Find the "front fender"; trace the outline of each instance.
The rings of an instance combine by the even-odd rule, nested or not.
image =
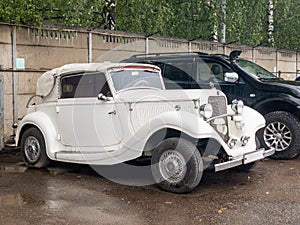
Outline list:
[[[196,139],[209,138],[213,138],[223,145],[226,145],[222,139],[218,134],[208,123],[204,121],[201,117],[191,113],[182,111],[172,111],[160,114],[156,117],[149,121],[137,130],[128,140],[124,140],[122,144],[129,147],[133,150],[138,151],[142,153],[147,142],[150,137],[155,133],[163,129],[169,128],[175,130],[182,132],[191,137]]]
[[[27,129],[32,126],[36,127],[40,130],[43,135],[45,142],[46,148],[46,152],[49,158],[51,159],[55,159],[55,157],[54,153],[58,151],[60,149],[58,141],[57,142],[58,135],[56,131],[55,127],[51,119],[44,113],[40,111],[36,111],[26,115],[22,120],[18,127],[16,134],[16,139],[15,139],[18,146],[20,146],[20,142],[21,136],[25,131]]]
[[[229,136],[238,140],[244,135],[250,137],[249,143],[244,147],[239,143],[233,148],[231,150],[221,137],[212,126],[205,121],[199,116],[188,112],[175,111],[162,113],[145,124],[141,127],[127,140],[123,140],[122,145],[127,147],[132,150],[136,151],[137,155],[141,155],[144,150],[152,150],[148,147],[145,149],[147,142],[151,136],[161,130],[168,128],[181,132],[195,139],[211,138],[216,140],[223,148],[228,155],[238,157],[246,153],[256,151],[255,133],[261,128],[265,126],[265,120],[263,116],[254,109],[245,106],[243,113],[237,116],[241,118],[245,125],[244,129],[241,130],[237,128],[235,119],[241,120],[240,119],[229,116]],[[235,115],[230,108],[228,105],[228,111],[231,115]],[[164,134],[164,132],[161,137],[157,137],[160,141]]]
[[[257,111],[256,110],[246,106],[245,105],[242,115],[246,125],[247,131],[248,129],[250,133],[251,131],[256,131],[264,127],[266,122],[265,119],[262,114],[261,114]]]

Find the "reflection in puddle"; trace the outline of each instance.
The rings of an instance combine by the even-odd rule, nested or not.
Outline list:
[[[50,210],[52,210],[57,211],[62,210],[69,207],[69,205],[67,201],[61,200],[49,200],[45,201],[45,204],[43,208]]]
[[[59,203],[57,201],[49,200],[50,201],[46,201],[46,207],[50,209],[59,209],[60,207]]]

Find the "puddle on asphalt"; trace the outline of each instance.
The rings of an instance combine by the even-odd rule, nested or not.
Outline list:
[[[0,195],[0,203],[1,207],[3,206],[7,207],[11,206],[16,207],[22,207],[25,203],[23,198],[21,194],[5,194],[4,196]]]
[[[25,164],[21,162],[19,163],[9,164],[5,164],[1,163],[0,166],[0,172],[9,173],[24,173],[28,168],[24,165]]]

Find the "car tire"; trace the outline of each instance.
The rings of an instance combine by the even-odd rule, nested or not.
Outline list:
[[[282,111],[277,111],[266,114],[265,117],[266,121],[266,127],[260,130],[259,138],[261,142],[265,148],[275,148],[275,153],[269,157],[276,159],[290,159],[294,158],[298,156],[300,151],[300,122],[295,116],[290,113]]]
[[[202,177],[203,171],[203,163],[202,158],[199,151],[195,145],[189,141],[185,139],[181,138],[168,138],[160,143],[156,148],[153,153],[151,161],[151,165],[152,173],[154,180],[160,189],[171,192],[178,193],[187,193],[192,191],[199,183]]]
[[[21,150],[24,162],[29,167],[33,167],[40,168],[45,167],[50,163],[50,159],[48,157],[46,153],[46,149],[45,142],[44,138],[41,132],[37,128],[33,127],[25,131],[21,139]]]

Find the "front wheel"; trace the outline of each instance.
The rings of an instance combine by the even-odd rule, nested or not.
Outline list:
[[[50,163],[50,159],[48,157],[46,153],[46,150],[45,141],[42,134],[38,129],[33,127],[25,131],[21,139],[21,150],[25,164],[30,167],[34,167],[39,168],[45,167]]]
[[[177,193],[186,193],[192,191],[199,183],[202,177],[203,171],[203,162],[200,153],[195,145],[189,141],[181,138],[168,138],[160,143],[153,153],[151,161],[152,166],[151,167],[154,180],[157,184],[159,188],[163,190],[172,192]]]
[[[294,158],[298,156],[300,151],[300,125],[299,121],[295,116],[290,113],[281,111],[275,111],[277,112],[272,112],[265,115],[266,123],[266,127],[261,131],[260,135],[260,139],[265,148],[273,148],[277,151],[270,158],[283,159],[290,159]]]

